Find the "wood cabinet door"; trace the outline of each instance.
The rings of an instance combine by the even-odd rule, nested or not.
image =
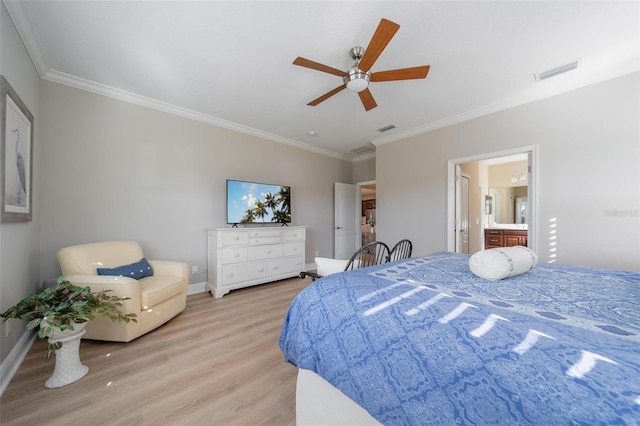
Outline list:
[[[504,246],[506,247],[510,247],[518,245],[521,245],[521,236],[513,235],[504,235]]]
[[[504,246],[509,247],[518,245],[523,246],[527,246],[527,242],[528,238],[527,231],[517,230],[505,230],[503,232]]]

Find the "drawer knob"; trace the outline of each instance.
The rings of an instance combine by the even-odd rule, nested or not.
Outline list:
[[[273,269],[274,271],[278,269],[278,266],[274,266]]]
[[[260,267],[262,268],[259,268],[259,272],[264,272],[264,268]]]
[[[266,252],[265,250],[266,254],[271,254],[271,250],[266,250]]]
[[[237,253],[234,253],[234,257],[237,258],[240,256],[239,253],[235,252]]]
[[[239,239],[239,235],[238,237],[237,235],[233,237],[234,242],[235,241],[238,241]]]
[[[227,276],[229,278],[231,278],[235,275],[232,273],[228,273]]]

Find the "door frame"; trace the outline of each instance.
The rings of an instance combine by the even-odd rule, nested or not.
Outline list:
[[[471,176],[468,174],[461,171],[460,164],[455,164],[456,183],[454,187],[455,195],[454,199],[455,205],[455,215],[454,222],[455,230],[454,251],[457,253],[468,253],[469,245],[469,212],[470,194],[469,187],[471,180]],[[460,222],[462,218],[463,209],[462,208],[466,201],[466,214],[467,224],[466,222],[467,241],[467,251],[463,252],[462,237],[461,232],[457,229],[463,225]],[[464,192],[462,189],[462,179],[467,179],[466,200],[463,198]]]
[[[529,209],[530,215],[528,225],[528,245],[534,252],[538,252],[538,224],[539,220],[538,209],[538,163],[539,149],[538,145],[531,145],[518,148],[481,154],[477,155],[449,160],[447,170],[447,251],[454,252],[456,247],[455,238],[455,175],[456,165],[506,156],[521,154],[527,154],[529,159],[528,182],[528,193]]]

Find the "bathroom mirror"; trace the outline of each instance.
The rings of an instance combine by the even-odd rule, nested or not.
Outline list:
[[[488,175],[488,195],[493,198],[493,210],[494,214],[490,214],[489,223],[506,224],[521,224],[528,223],[527,210],[528,188],[528,163],[526,159],[515,159],[512,161],[489,165],[487,173]]]
[[[528,186],[518,186],[516,187],[507,187],[489,188],[489,196],[493,201],[493,209],[492,213],[487,213],[492,216],[491,222],[502,224],[520,224],[527,223],[527,208]]]

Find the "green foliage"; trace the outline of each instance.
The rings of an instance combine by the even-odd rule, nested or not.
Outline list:
[[[73,284],[60,275],[55,286],[50,288],[40,288],[35,294],[31,294],[0,315],[3,319],[3,323],[13,318],[18,319],[26,316],[30,319],[26,326],[26,330],[33,330],[39,327],[37,335],[42,339],[51,337],[56,329],[62,331],[74,329],[73,324],[91,321],[98,315],[105,316],[116,322],[137,322],[136,313],[126,314],[117,309],[123,305],[122,301],[129,299],[109,295],[107,290],[92,293],[90,287],[81,287]],[[45,361],[49,360],[54,351],[62,346],[61,341],[49,345]]]

